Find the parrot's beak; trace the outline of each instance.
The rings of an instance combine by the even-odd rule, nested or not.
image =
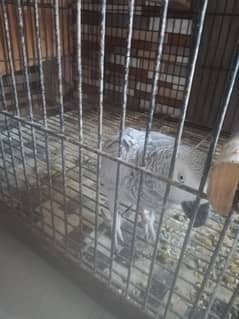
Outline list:
[[[207,221],[210,211],[210,207],[208,203],[204,203],[199,206],[199,207],[197,215],[193,225],[195,228],[205,225]],[[193,201],[183,201],[181,205],[185,214],[190,220],[193,218],[194,212],[195,202]]]

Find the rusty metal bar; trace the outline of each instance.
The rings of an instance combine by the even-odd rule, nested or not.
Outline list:
[[[224,314],[223,313],[223,318],[227,319],[228,318],[232,308],[235,302],[237,297],[238,297],[239,293],[239,283],[238,283],[236,288],[233,294],[232,295],[227,307],[227,308]]]
[[[223,241],[228,230],[231,224],[232,220],[233,211],[232,210],[226,219],[224,226],[220,234],[220,236],[216,246],[214,252],[212,256],[208,267],[206,273],[205,273],[199,290],[196,296],[192,309],[193,309],[192,312],[196,309],[201,297],[209,278],[214,265],[215,265],[216,259],[223,244]],[[220,279],[218,278],[217,286],[220,282]],[[204,316],[208,316],[207,312]],[[193,314],[192,315],[191,313],[191,318],[193,315]]]
[[[62,69],[62,60],[61,56],[62,52],[61,47],[60,23],[59,14],[59,0],[55,0],[54,5],[55,26],[56,48],[57,57],[58,79],[59,98],[60,112],[60,130],[61,134],[65,135],[64,122],[64,111],[63,90]],[[67,239],[68,233],[68,224],[66,210],[66,179],[65,158],[65,154],[64,139],[61,139],[61,151],[62,173],[62,178],[63,186],[64,198],[63,196],[64,204],[64,227],[66,239]]]
[[[145,166],[145,162],[147,150],[147,147],[149,136],[152,126],[156,103],[156,95],[158,91],[159,79],[159,74],[163,49],[164,40],[166,31],[166,27],[169,1],[165,0],[164,3],[162,15],[161,20],[161,26],[159,34],[159,39],[157,52],[157,56],[155,66],[153,81],[152,94],[151,92],[150,110],[147,125],[144,144],[144,148],[142,157],[141,166],[143,167]],[[130,258],[130,262],[128,272],[126,288],[126,295],[128,297],[130,280],[132,268],[133,259],[135,247],[136,235],[137,226],[138,222],[138,218],[140,211],[140,205],[141,195],[143,183],[143,179],[144,175],[141,171],[140,176],[137,196],[136,211],[134,222],[134,225],[132,238]]]
[[[11,197],[11,190],[8,174],[8,170],[6,164],[6,159],[4,147],[3,142],[3,137],[0,129],[0,147],[1,151],[2,159],[3,164],[4,172],[5,177],[8,190],[8,193]],[[11,205],[13,208],[13,201],[11,201]],[[3,190],[2,188],[2,193],[4,194]]]
[[[102,150],[102,140],[103,118],[103,112],[104,90],[104,69],[105,49],[105,45],[106,23],[106,0],[102,0],[101,17],[100,34],[101,32],[100,45],[100,83],[99,94],[98,117],[98,137],[97,146],[99,150]],[[99,194],[100,180],[100,173],[101,159],[100,155],[97,155],[97,173],[96,171],[97,176],[96,187],[96,204],[95,227],[94,250],[94,270],[96,270],[97,255],[98,233],[98,228],[99,206],[99,200],[100,192]]]
[[[25,76],[27,90],[27,94],[29,111],[30,121],[34,120],[33,119],[33,105],[31,92],[29,76],[28,69],[28,62],[26,46],[24,31],[24,26],[22,10],[21,4],[21,0],[18,0],[17,4],[18,12],[19,25],[21,41],[21,45],[23,61],[23,64]],[[33,144],[33,151],[34,165],[36,177],[36,181],[39,194],[40,203],[39,207],[41,216],[43,216],[42,209],[42,203],[41,188],[39,176],[39,172],[37,160],[37,150],[36,139],[35,128],[31,126],[31,132]]]
[[[180,146],[184,125],[187,111],[189,106],[189,101],[196,67],[199,51],[203,29],[206,13],[208,2],[209,1],[205,0],[202,8],[198,29],[197,37],[195,46],[194,53],[186,89],[185,99],[183,104],[180,124],[179,124],[175,141],[173,154],[171,160],[168,179],[172,180],[173,175],[176,161],[177,154]],[[150,269],[147,286],[147,291],[144,302],[144,306],[145,308],[148,300],[148,295],[151,284],[152,277],[155,260],[159,242],[161,230],[162,228],[165,211],[165,207],[169,194],[171,186],[170,184],[167,184],[166,190],[164,196],[163,203],[158,226],[156,237],[156,241],[153,253]],[[167,313],[167,305],[164,316],[165,319]]]
[[[212,308],[214,302],[219,288],[223,278],[228,268],[231,258],[235,252],[236,249],[239,241],[239,231],[238,229],[230,251],[227,256],[222,270],[218,278],[217,277],[217,282],[213,290],[213,293],[211,294],[209,302],[204,316],[204,319],[208,319],[208,317]],[[207,273],[211,267],[210,266],[212,263],[212,259],[211,262],[208,268]],[[202,289],[202,284],[201,286],[201,291]],[[216,246],[219,246],[219,242],[218,245]],[[229,224],[230,226],[230,221]]]
[[[82,87],[82,42],[81,31],[82,33],[81,24],[81,0],[78,0],[77,3],[77,60],[78,82],[78,117],[79,139],[79,143],[83,143],[84,139],[83,132],[83,120]],[[82,221],[82,205],[83,199],[82,194],[83,167],[82,168],[83,157],[83,153],[82,148],[79,144],[78,152],[79,162],[79,181],[80,209],[80,228],[81,232],[83,232]],[[80,254],[81,252],[81,247],[80,249]]]
[[[121,111],[120,126],[119,146],[118,153],[118,157],[120,158],[122,151],[122,140],[123,132],[125,128],[125,124],[127,105],[127,98],[128,84],[129,72],[130,60],[132,40],[133,29],[134,15],[134,11],[135,1],[131,0],[129,3],[129,25],[127,41],[127,48],[124,79],[123,96],[123,102]],[[112,238],[111,253],[111,259],[109,271],[109,282],[111,281],[113,265],[113,258],[115,249],[116,231],[116,227],[118,220],[117,221],[118,215],[118,196],[119,188],[120,168],[120,164],[118,161],[116,171],[116,184],[114,201],[113,222],[112,232],[113,234]]]
[[[40,80],[41,96],[42,103],[43,125],[46,130],[48,128],[47,111],[46,99],[45,86],[44,80],[43,63],[42,53],[41,40],[40,24],[39,13],[38,0],[34,0],[35,23],[36,30],[37,46],[37,51],[39,67]],[[48,187],[50,202],[50,207],[51,219],[53,236],[54,242],[56,237],[55,232],[55,222],[53,205],[52,196],[52,182],[50,165],[49,158],[49,148],[48,133],[44,130],[45,150],[47,171],[48,183]]]
[[[7,51],[9,63],[11,75],[13,89],[16,113],[17,116],[21,116],[20,113],[19,103],[17,90],[15,74],[14,69],[14,62],[12,54],[12,40],[10,35],[8,15],[6,5],[4,0],[2,0],[3,15],[4,21],[4,26],[6,39],[7,47]],[[22,129],[21,122],[17,122],[18,124],[18,129],[20,144],[20,150],[22,159],[23,171],[25,181],[25,185],[28,192],[29,192],[29,184],[26,171],[26,161],[24,151],[24,147],[22,133]]]
[[[213,139],[211,143],[203,174],[199,188],[200,193],[205,187],[208,175],[212,160],[213,155],[215,151],[222,128],[224,121],[230,102],[235,82],[236,82],[236,78],[238,74],[239,66],[239,56],[237,53],[234,69],[227,88],[225,99],[222,103],[222,110],[215,124],[214,130],[212,135]],[[191,232],[198,212],[200,203],[200,199],[198,195],[196,197],[193,213],[194,211],[193,218],[190,220],[188,228],[180,254],[179,260],[176,269],[166,308],[165,313],[165,317],[167,314],[177,279],[187,246],[190,239]],[[191,314],[189,319],[193,319],[192,318],[195,308],[194,308]],[[197,301],[197,296],[196,299]]]
[[[18,189],[18,182],[16,170],[16,165],[13,153],[13,149],[10,132],[10,128],[8,119],[9,118],[4,115],[4,121],[6,126],[8,141],[10,149],[10,153],[12,164],[12,166],[14,174],[16,189]],[[0,87],[1,91],[2,99],[3,110],[7,111],[8,110],[7,105],[5,93],[5,89],[4,87],[2,75],[0,73]]]

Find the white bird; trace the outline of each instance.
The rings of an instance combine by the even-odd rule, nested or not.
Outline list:
[[[155,231],[154,227],[155,215],[155,211],[161,208],[167,184],[149,175],[144,174],[143,179],[139,210],[141,214],[142,221],[145,226],[145,234],[148,239],[149,235],[155,240]],[[202,174],[206,155],[199,150],[186,145],[181,145],[178,152],[174,172],[173,179],[181,183],[196,189],[198,188]],[[171,159],[174,147],[174,138],[159,132],[151,132],[148,139],[147,150],[145,158],[145,167],[156,175],[168,177]],[[145,131],[138,130],[131,128],[126,128],[122,134],[122,140],[121,159],[135,165],[141,165],[144,150],[145,136]],[[118,196],[119,203],[123,203],[130,206],[136,204],[140,177],[140,172],[121,164],[120,169]],[[114,210],[114,205],[116,181],[117,163],[103,156],[101,164],[101,189],[107,199],[112,218]],[[167,206],[174,204],[191,203],[195,199],[195,195],[173,186],[171,186]],[[118,157],[119,141],[119,133],[108,140],[104,144],[103,150],[114,157]],[[116,217],[116,231],[115,238],[117,247],[118,238],[123,241],[123,237],[121,229],[121,216],[118,210]],[[203,212],[201,212],[195,222],[194,226],[200,226],[205,223],[208,213],[208,206],[204,205]],[[190,218],[190,205],[182,205],[188,217]]]

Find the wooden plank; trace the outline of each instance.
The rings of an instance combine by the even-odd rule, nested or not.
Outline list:
[[[1,74],[4,74],[8,72],[7,60],[6,53],[6,44],[3,29],[4,31],[3,20],[3,11],[1,5],[0,8],[0,70]]]
[[[239,181],[239,136],[229,141],[224,147],[220,156],[216,162],[211,170],[209,179],[208,196],[210,203],[219,214],[224,215],[228,215],[233,206],[234,198],[238,187]]]

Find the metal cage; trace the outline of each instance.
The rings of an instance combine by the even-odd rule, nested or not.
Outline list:
[[[87,289],[99,292],[115,305],[125,305],[119,310],[130,318],[135,316],[145,318],[239,318],[239,258],[238,252],[239,224],[238,214],[233,209],[226,219],[213,212],[203,227],[192,229],[202,200],[208,198],[204,191],[211,164],[228,135],[238,124],[238,81],[239,55],[238,46],[239,6],[237,1],[202,1],[180,0],[170,1],[114,0],[77,0],[0,0],[0,86],[1,90],[0,119],[0,184],[1,202],[7,213],[1,218],[43,252],[66,270]],[[139,217],[139,205],[143,180],[146,175],[167,184],[163,199],[163,208],[155,214],[156,240],[145,241]],[[202,178],[198,190],[172,179],[181,141],[193,147],[197,144],[207,156]],[[127,126],[146,130],[142,162],[134,164],[122,159],[120,144],[117,156],[104,152],[103,142],[119,131],[122,143],[122,133]],[[174,147],[168,176],[156,175],[144,165],[149,135],[152,129],[175,137]],[[118,199],[120,173],[122,167],[129,167],[137,172],[140,178],[137,188],[136,209],[127,206]],[[172,209],[168,219],[165,207],[172,186],[196,195],[191,221],[185,219],[180,208]],[[101,160],[107,158],[117,165],[113,213],[109,214],[105,197],[101,190]],[[122,231],[127,240],[115,251],[115,235],[118,209],[122,211]],[[112,230],[105,224],[105,217],[112,219]],[[161,238],[166,234],[167,242]]]

